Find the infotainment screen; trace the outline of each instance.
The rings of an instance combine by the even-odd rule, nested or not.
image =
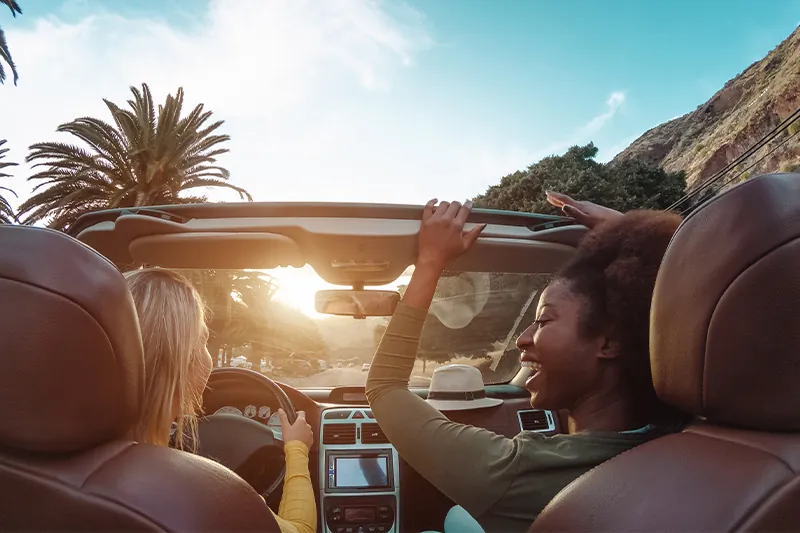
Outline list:
[[[351,488],[380,488],[389,487],[388,458],[384,456],[335,457],[334,461],[335,477],[334,481],[336,489]]]

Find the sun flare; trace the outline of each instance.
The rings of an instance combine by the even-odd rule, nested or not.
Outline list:
[[[328,318],[332,315],[318,313],[315,308],[315,296],[317,291],[329,289],[346,289],[347,287],[331,284],[322,279],[309,264],[301,268],[284,267],[263,271],[274,278],[279,287],[275,296],[277,300],[298,310],[308,317],[315,320]],[[388,285],[372,287],[369,289],[382,290],[396,290],[399,285],[407,284],[414,267],[410,267],[396,280]]]

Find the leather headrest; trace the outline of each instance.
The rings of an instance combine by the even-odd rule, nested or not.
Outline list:
[[[0,373],[0,447],[40,452],[68,452],[86,449],[107,441],[126,436],[135,424],[144,392],[144,369],[142,345],[135,307],[123,277],[110,262],[90,248],[65,234],[47,229],[21,226],[0,226],[0,341],[3,358]]]
[[[761,430],[800,430],[800,403],[797,392],[800,381],[800,174],[779,173],[750,179],[715,198],[691,214],[678,229],[667,251],[657,278],[651,312],[651,360],[654,384],[659,397],[669,404],[714,422]]]

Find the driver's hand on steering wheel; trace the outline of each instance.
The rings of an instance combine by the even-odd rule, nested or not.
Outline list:
[[[282,435],[284,443],[292,441],[299,441],[306,445],[309,450],[314,442],[313,430],[306,420],[304,411],[298,411],[295,423],[290,425],[288,422],[288,417],[283,409],[279,409],[278,412],[282,429]]]

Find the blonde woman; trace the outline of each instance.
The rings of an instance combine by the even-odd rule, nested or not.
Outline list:
[[[194,453],[197,429],[197,418],[202,402],[202,394],[214,364],[206,347],[209,334],[205,319],[205,309],[201,297],[188,280],[176,272],[158,268],[147,268],[128,272],[124,274],[137,308],[144,347],[146,383],[145,402],[137,427],[137,436],[140,442],[168,447],[171,435],[175,434],[174,447]],[[281,409],[280,414],[286,460],[286,474],[279,512],[275,517],[283,533],[313,533],[316,529],[316,506],[308,466],[308,453],[313,441],[313,434],[301,410],[294,425],[289,425],[285,414]]]

